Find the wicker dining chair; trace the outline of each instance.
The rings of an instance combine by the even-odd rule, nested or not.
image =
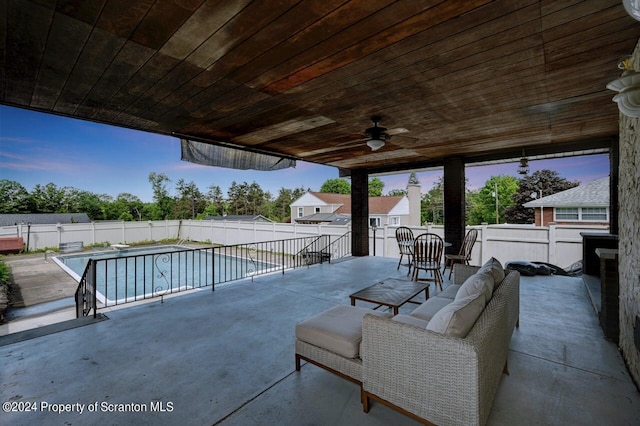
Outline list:
[[[442,284],[443,278],[440,269],[442,256],[444,248],[444,243],[441,237],[432,233],[424,233],[419,235],[414,239],[413,252],[413,281],[433,281],[442,289]],[[419,279],[419,270],[423,270],[428,274],[430,273],[432,278],[427,278]]]
[[[413,249],[414,237],[413,233],[411,229],[407,227],[401,226],[396,229],[395,233],[400,255],[400,258],[397,269],[401,266],[408,266],[407,276],[411,271],[413,259]],[[406,263],[402,264],[403,256],[407,256]]]
[[[465,236],[459,254],[445,254],[445,264],[444,268],[443,273],[446,272],[447,267],[451,268],[450,269],[449,278],[450,280],[453,269],[453,265],[456,263],[462,263],[468,265],[471,258],[471,253],[474,245],[477,239],[478,232],[477,229],[470,229]]]

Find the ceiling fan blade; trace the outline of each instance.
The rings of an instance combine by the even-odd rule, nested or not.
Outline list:
[[[390,129],[386,132],[391,136],[401,134],[410,132],[409,131],[409,130],[405,128],[392,128],[394,129]]]
[[[353,139],[349,141],[336,144],[335,147],[337,147],[352,146],[350,145],[356,146],[369,139],[365,138],[360,138],[358,139]]]

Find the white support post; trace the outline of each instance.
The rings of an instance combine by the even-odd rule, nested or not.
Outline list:
[[[556,246],[557,242],[556,241],[557,231],[556,226],[557,226],[554,222],[550,222],[548,228],[548,263],[555,264],[557,263],[556,256]]]
[[[485,263],[488,259],[485,259],[485,255],[488,242],[488,227],[487,223],[483,223],[481,227],[481,243],[482,241],[480,256],[480,263],[481,265]]]

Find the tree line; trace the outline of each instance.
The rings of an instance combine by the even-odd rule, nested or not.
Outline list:
[[[175,182],[174,191],[170,190],[171,180],[163,173],[151,172],[148,177],[153,193],[153,202],[143,202],[138,196],[128,193],[121,193],[115,197],[105,194],[97,194],[72,187],[60,187],[52,183],[35,185],[30,192],[18,182],[5,179],[0,180],[0,213],[72,213],[85,212],[91,220],[126,220],[202,219],[209,216],[224,215],[262,215],[274,221],[286,221],[290,215],[289,205],[308,190],[301,187],[293,189],[281,188],[275,197],[269,192],[262,189],[259,184],[233,181],[225,196],[220,186],[211,184],[204,192],[192,181],[188,182],[181,178]]]
[[[27,191],[19,182],[4,179],[0,180],[0,213],[86,213],[91,220],[126,220],[200,219],[211,216],[232,215],[261,215],[277,222],[286,222],[290,217],[290,204],[310,190],[300,187],[292,189],[280,188],[276,196],[260,187],[258,183],[232,182],[225,195],[219,185],[211,184],[204,193],[193,181],[187,182],[183,179],[176,181],[172,196],[170,189],[171,180],[163,173],[151,172],[148,177],[153,193],[153,202],[143,202],[135,194],[121,193],[116,197],[104,194],[97,194],[71,187],[59,187],[53,183],[35,185],[31,191]],[[542,170],[520,179],[506,175],[492,176],[481,189],[466,192],[467,224],[476,225],[483,223],[534,223],[534,209],[525,209],[521,204],[532,200],[531,195],[542,191],[545,196],[577,186],[579,182],[571,182],[559,176],[556,171]],[[421,197],[421,223],[444,224],[444,186],[442,177]],[[343,178],[325,180],[319,192],[350,194],[351,184]],[[383,196],[384,183],[375,176],[369,182],[369,196]],[[391,196],[405,195],[406,191],[394,189],[385,195]],[[419,184],[415,173],[411,173],[407,184]]]

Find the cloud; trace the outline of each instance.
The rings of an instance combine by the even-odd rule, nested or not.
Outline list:
[[[12,153],[0,152],[0,157],[3,168],[15,171],[44,171],[54,173],[73,174],[80,171],[88,171],[95,172],[103,167],[98,164],[89,164],[85,162],[65,161],[53,160],[50,158],[23,155]]]
[[[13,137],[4,136],[0,136],[0,142],[12,142],[19,143],[36,144],[39,142],[37,141],[29,138]]]

